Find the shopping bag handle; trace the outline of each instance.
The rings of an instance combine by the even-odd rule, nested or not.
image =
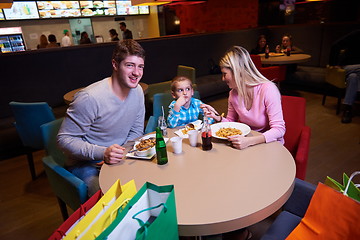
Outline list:
[[[346,196],[348,196],[347,192],[353,178],[354,177],[359,174],[360,174],[360,171],[355,171],[357,172],[352,173],[349,179],[346,187],[343,194]],[[360,184],[357,184],[354,186],[358,187]]]
[[[144,209],[140,211],[133,215],[133,219],[137,220],[140,226],[139,230],[137,232],[138,235],[140,229],[143,228],[144,230],[144,237],[148,236],[147,235],[149,223],[145,223],[140,219],[136,217],[138,215],[142,213],[143,212],[158,208],[162,206],[163,206],[164,211],[166,214],[167,208],[167,207],[165,203],[160,203],[159,205],[152,207]]]
[[[121,202],[121,204],[111,212],[109,218],[110,218],[110,222],[111,224],[114,220],[114,218],[113,217],[115,212],[118,212],[118,214],[122,212],[122,211],[130,200],[131,200],[131,198],[127,198]],[[94,239],[98,237],[98,234],[94,233],[93,234]],[[105,231],[105,230],[107,227],[108,226],[104,226],[103,230],[101,232]]]
[[[126,205],[131,199],[132,198],[126,198],[125,200],[121,202],[121,204],[110,213],[110,222],[113,222],[114,220],[113,216],[115,212],[118,212],[118,214],[122,212],[122,211]]]

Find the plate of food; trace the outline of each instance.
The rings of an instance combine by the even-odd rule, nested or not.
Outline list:
[[[143,137],[137,141],[136,140],[134,146],[126,155],[126,157],[133,158],[141,159],[145,159],[149,160],[153,158],[156,153],[155,145],[156,143],[156,135],[154,134],[150,134]],[[164,138],[165,142],[167,142],[169,138]]]
[[[273,57],[280,56],[284,56],[284,53],[276,53],[273,52],[269,53],[269,56]]]
[[[191,130],[197,130],[201,129],[202,125],[202,121],[201,120],[197,120],[188,124],[176,131],[175,130],[175,134],[179,136],[180,137],[184,138],[188,138],[188,134],[187,133]]]
[[[219,123],[213,124],[211,125],[212,137],[213,137],[226,140],[228,136],[240,135],[244,135],[245,136],[250,133],[251,130],[249,126],[245,124],[237,122],[221,122]]]

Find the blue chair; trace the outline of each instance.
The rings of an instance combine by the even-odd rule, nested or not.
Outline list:
[[[274,221],[267,231],[262,237],[261,240],[284,240],[295,228],[299,224],[301,220],[304,216],[317,186],[296,178],[295,181],[295,186],[293,192],[287,202],[285,203],[281,212]]]
[[[67,204],[73,210],[78,209],[88,198],[87,185],[80,179],[75,176],[70,172],[64,168],[64,165],[66,157],[62,151],[57,147],[57,142],[56,137],[60,127],[63,119],[58,119],[51,122],[42,125],[41,128],[42,134],[47,155],[42,159],[46,174],[48,178],[50,185],[58,200],[59,205],[64,221],[68,218]]]
[[[14,124],[19,135],[26,152],[27,157],[31,175],[33,180],[36,179],[36,173],[34,165],[33,157],[32,152],[40,150],[44,148],[40,127],[43,124],[54,120],[55,117],[52,110],[46,102],[27,103],[17,102],[9,102],[9,104],[12,110],[15,118],[15,122]]]
[[[158,117],[163,115],[162,114],[162,107],[163,105],[165,119],[167,116],[169,111],[168,107],[173,100],[174,100],[171,94],[172,93],[156,93],[158,94],[154,94],[153,103],[153,114],[149,119],[146,126],[145,130],[145,134],[155,131],[157,126]],[[194,91],[194,93],[193,97],[199,99],[200,99],[200,95],[198,91]]]

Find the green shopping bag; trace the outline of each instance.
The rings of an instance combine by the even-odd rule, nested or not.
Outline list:
[[[328,176],[327,177],[324,183],[328,186],[342,193],[344,193],[349,180],[349,178],[346,173],[343,173],[343,184],[341,184]],[[352,180],[356,175],[360,174],[360,171],[357,171],[350,175],[350,183],[349,188],[347,191],[347,196],[348,196],[360,202],[360,194],[359,185],[353,183]]]
[[[124,209],[119,212],[116,218],[106,230],[101,233],[97,239],[102,240],[120,239],[123,240],[172,240],[179,239],[178,234],[178,229],[176,213],[175,194],[173,185],[161,186],[157,186],[151,183],[146,182],[134,197],[130,201]]]

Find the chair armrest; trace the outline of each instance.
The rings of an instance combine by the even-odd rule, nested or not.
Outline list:
[[[300,179],[296,178],[295,181],[295,186],[293,191],[290,197],[284,205],[282,209],[298,216],[302,218],[304,216],[314,192],[315,192],[316,186],[310,183],[304,181]]]
[[[147,134],[155,131],[156,130],[157,122],[157,118],[156,120],[154,116],[150,116],[150,117],[147,123],[145,130],[145,134]]]
[[[306,171],[307,164],[309,151],[310,143],[311,132],[311,128],[305,125],[302,129],[299,140],[299,142],[295,158],[296,166],[296,177],[301,179],[303,180],[305,179]]]
[[[61,166],[57,164],[51,156],[47,156],[42,159],[45,170],[47,176],[52,189],[57,197],[61,198],[71,209],[75,210],[83,203],[88,199],[87,190],[87,185],[83,181]]]

